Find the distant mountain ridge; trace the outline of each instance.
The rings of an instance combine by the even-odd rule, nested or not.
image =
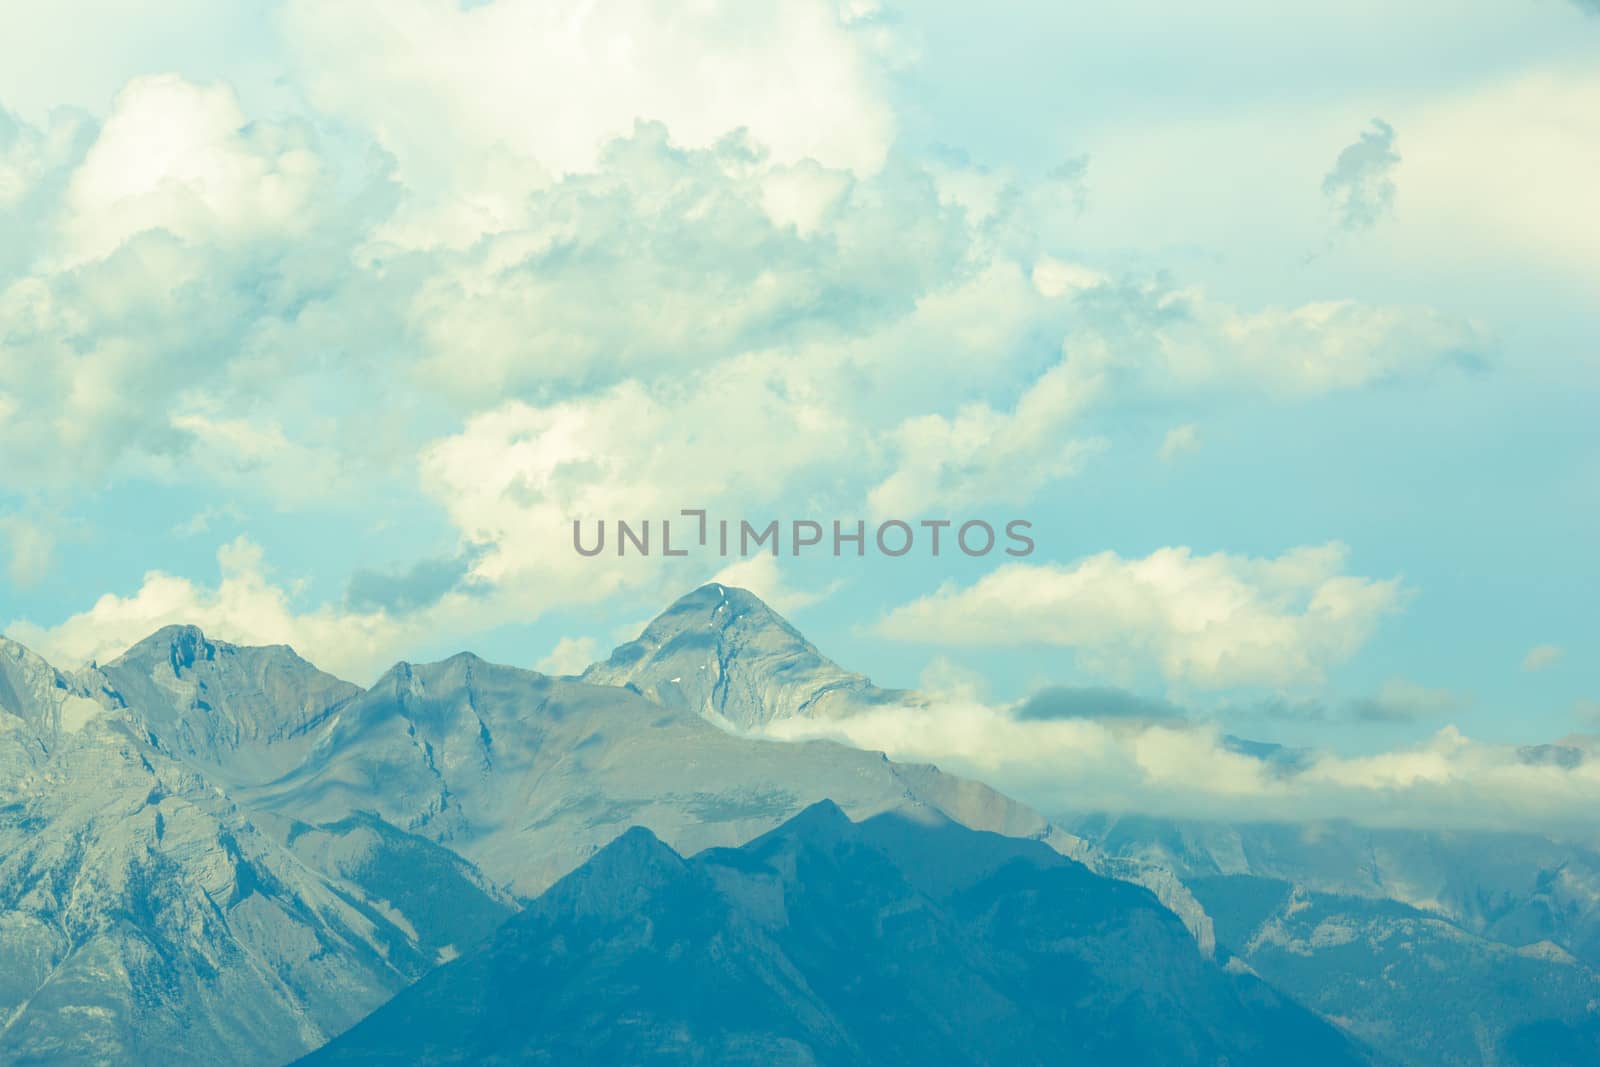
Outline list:
[[[1133,816],[1090,815],[1062,821],[1112,856],[1171,871],[1191,890],[1213,920],[1220,949],[1245,961],[1262,976],[1402,1063],[1600,1063],[1600,855],[1579,845],[1529,834],[1367,828],[1345,823],[1291,824],[1227,824]]]
[[[1097,1063],[1353,1064],[1371,1062],[1358,1046],[1328,1024],[1249,977],[1204,960],[1176,918],[1143,889],[1101,877],[1037,843],[973,831],[939,818],[886,814],[856,824],[825,800],[738,849],[712,849],[685,860],[643,827],[630,830],[554,886],[473,953],[442,968],[301,1063],[309,1067],[347,1063],[693,1062],[766,1064]]]
[[[684,852],[744,842],[815,802],[827,797],[862,817],[906,805],[924,805],[970,825],[1043,840],[1067,854],[1080,853],[1082,844],[1025,807],[984,786],[827,741],[786,744],[732,735],[690,709],[662,707],[626,689],[545,676],[462,654],[433,665],[400,664],[327,720],[314,750],[299,768],[275,782],[238,791],[249,805],[316,823],[350,810],[371,810],[400,827],[448,845],[522,896],[537,895],[619,833],[642,824]]]

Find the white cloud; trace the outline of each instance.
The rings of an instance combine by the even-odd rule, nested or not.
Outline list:
[[[1369,305],[1352,300],[1318,301],[1291,307],[1272,306],[1250,310],[1209,298],[1198,286],[1180,289],[1145,285],[1122,290],[1111,298],[1100,297],[1086,305],[1086,327],[1096,344],[1082,347],[1128,379],[1124,386],[1157,393],[1215,390],[1312,395],[1359,387],[1392,378],[1421,373],[1453,361],[1480,357],[1489,343],[1479,327],[1425,307]]]
[[[1279,819],[1340,819],[1380,825],[1538,829],[1587,828],[1600,797],[1600,753],[1593,748],[1577,765],[1531,761],[1515,746],[1474,742],[1449,725],[1419,744],[1368,755],[1346,756],[1328,752],[1305,752],[1292,762],[1256,758],[1237,749],[1219,726],[1210,723],[1102,721],[1090,718],[1023,720],[964,695],[945,695],[918,706],[888,705],[839,720],[784,719],[768,726],[767,735],[788,741],[827,736],[904,761],[928,761],[957,773],[978,777],[1046,812],[1132,811],[1183,818],[1258,820],[1266,810]]]
[[[1318,179],[1328,171],[1328,146],[1348,142],[1351,126],[1379,109],[1404,139],[1403,156],[1388,173],[1404,196],[1392,219],[1362,241],[1338,250],[1341,273],[1352,278],[1377,270],[1429,278],[1437,287],[1473,285],[1473,292],[1508,298],[1500,307],[1514,314],[1532,291],[1525,285],[1506,286],[1508,274],[1536,287],[1556,279],[1591,295],[1600,272],[1600,218],[1590,208],[1594,175],[1600,174],[1600,131],[1590,117],[1600,108],[1600,80],[1593,63],[1552,58],[1545,62],[1517,64],[1409,94],[1344,92],[1319,105],[1262,98],[1257,106],[1229,108],[1208,115],[1156,113],[1149,122],[1108,114],[1100,128],[1082,131],[1081,140],[1095,159],[1094,209],[1080,226],[1078,247],[1091,249],[1160,248],[1174,255],[1222,253],[1248,276],[1280,271],[1297,251],[1326,244],[1326,201],[1318,198]]]
[[[157,571],[147,572],[139,589],[129,597],[105,594],[91,608],[52,627],[42,627],[20,619],[8,624],[5,633],[64,669],[91,661],[107,662],[159,628],[175,624],[196,625],[218,639],[246,645],[288,644],[322,668],[361,683],[368,682],[395,660],[395,651],[420,635],[434,633],[440,625],[462,624],[448,613],[470,614],[470,599],[447,597],[430,617],[419,615],[397,620],[381,612],[353,613],[326,606],[306,613],[295,610],[289,590],[269,581],[261,548],[242,537],[219,549],[220,582],[210,589],[188,579]]]
[[[492,546],[477,562],[474,574],[491,581],[535,576],[552,583],[548,596],[587,590],[591,597],[639,575],[642,569],[607,553],[592,559],[580,557],[572,548],[572,521],[637,520],[676,516],[682,508],[771,503],[797,471],[845,458],[850,428],[816,390],[804,368],[787,361],[753,357],[721,363],[685,381],[654,386],[628,381],[596,394],[543,406],[513,402],[471,418],[461,433],[433,442],[422,455],[423,486],[441,502],[469,542]]]
[[[841,588],[842,582],[837,580],[812,588],[796,589],[785,581],[776,558],[768,554],[761,554],[729,564],[712,576],[712,582],[744,589],[758,596],[780,614],[788,615],[825,599]]]
[[[287,238],[311,228],[325,208],[323,165],[302,128],[249,121],[229,87],[194,85],[174,75],[135,78],[121,91],[95,142],[67,188],[63,258],[67,266],[108,255],[134,234],[159,228],[190,242],[212,242],[224,245],[266,237]]]
[[[1350,657],[1364,644],[1383,615],[1398,609],[1406,597],[1398,579],[1378,580],[1341,574],[1349,553],[1341,543],[1298,548],[1270,560],[1217,553],[1198,557],[1185,547],[1163,548],[1144,558],[1128,560],[1108,551],[1068,565],[1013,563],[997,569],[964,590],[948,584],[935,593],[894,609],[877,624],[877,632],[895,639],[957,645],[1008,645],[1038,643],[1071,648],[1091,670],[1120,678],[1151,667],[1175,685],[1205,690],[1254,685],[1283,687],[1318,683],[1328,668]]]
[[[1600,169],[1600,131],[1591,118],[1600,108],[1600,79],[1592,63],[1577,67],[1528,71],[1415,105],[1413,113],[1394,117],[1406,131],[1407,149],[1396,178],[1407,188],[1406,225],[1416,237],[1404,251],[1409,259],[1436,261],[1441,255],[1470,257],[1503,273],[1508,256],[1537,263],[1542,270],[1586,276],[1591,283],[1600,271],[1600,219],[1592,209],[1592,187]],[[1462,227],[1460,220],[1469,216],[1474,224]]]
[[[1076,471],[1086,456],[1104,446],[1098,439],[1069,437],[1069,426],[1100,394],[1102,382],[1093,372],[1081,373],[1078,364],[1070,359],[1046,372],[1022,394],[1012,412],[999,412],[985,403],[966,404],[951,418],[929,413],[905,421],[891,435],[898,469],[868,493],[868,505],[872,515],[908,518],[930,511],[955,511],[984,502],[1022,503],[1046,485]]]
[[[1184,424],[1167,431],[1159,451],[1159,457],[1163,462],[1170,463],[1184,455],[1194,452],[1200,447],[1200,437],[1198,429],[1194,424]]]
[[[900,165],[866,177],[844,159],[785,163],[734,139],[700,149],[675,126],[627,126],[595,156],[595,171],[536,181],[517,163],[505,171],[511,212],[473,245],[406,253],[384,243],[388,192],[357,209],[333,202],[360,174],[333,175],[301,125],[251,121],[228,90],[163,76],[130,83],[71,182],[60,262],[122,249],[69,273],[28,275],[0,290],[0,324],[17,343],[0,354],[0,374],[16,411],[0,421],[0,446],[47,458],[0,473],[6,479],[95,476],[134,455],[136,477],[192,468],[227,486],[264,488],[292,507],[317,501],[316,485],[368,448],[376,465],[415,453],[416,399],[467,415],[511,399],[605,410],[632,378],[667,419],[727,421],[686,395],[684,385],[747,377],[758,409],[773,412],[793,391],[844,428],[855,460],[844,490],[879,513],[1018,499],[1077,469],[1095,438],[1067,433],[1087,408],[1139,401],[1142,393],[1267,388],[1306,392],[1355,385],[1432,363],[1471,333],[1437,315],[1340,303],[1246,312],[1188,290],[1119,288],[1105,274],[1002,242],[946,201],[931,172]],[[308,433],[303,408],[330,394],[327,351],[349,354],[350,380],[335,383],[372,407],[373,444],[339,438],[344,463],[313,443],[336,435]],[[464,11],[409,4],[398,20],[453,27],[488,48],[494,20],[544,19],[505,2]],[[472,144],[472,128],[449,129],[427,147],[431,156],[453,156]],[[1070,359],[1040,371],[1039,338],[1067,338]],[[736,438],[771,456],[755,420],[738,416]],[[771,477],[812,477],[815,463],[778,464]],[[364,389],[379,362],[396,389]],[[754,362],[780,368],[766,386],[745,370]],[[618,448],[651,448],[648,439],[621,434]],[[403,210],[422,193],[395,189]],[[845,34],[878,33],[858,20]]]
[[[193,438],[192,459],[184,465],[186,473],[198,468],[220,483],[239,485],[266,492],[279,501],[295,506],[353,491],[344,467],[346,457],[334,449],[314,447],[290,439],[276,422],[257,422],[190,411],[172,416],[171,427]]]
[[[131,78],[156,72],[181,70],[193,77],[225,76],[259,92],[275,82],[281,89],[282,63],[261,52],[274,43],[269,5],[220,5],[208,0],[162,0],[159,18],[152,19],[148,8],[112,0],[57,0],[47,5],[8,6],[5,35],[0,36],[0,102],[38,122],[66,107],[98,113]]]
[[[1544,644],[1531,648],[1523,658],[1521,666],[1524,671],[1534,672],[1544,670],[1553,666],[1560,661],[1565,651],[1559,646]]]
[[[0,108],[0,207],[7,211],[0,224],[0,233],[8,247],[0,251],[0,267],[8,266],[11,259],[30,250],[44,219],[54,215],[53,199],[64,176],[81,157],[93,135],[92,124],[81,114],[65,110],[56,111],[41,128],[19,121]]]
[[[228,87],[195,85],[174,75],[136,78],[119,93],[103,125],[53,116],[49,127],[5,129],[9,117],[0,121],[0,198],[21,196],[0,226],[0,380],[5,383],[10,415],[0,419],[0,451],[32,459],[0,467],[0,482],[23,485],[78,480],[100,485],[121,459],[177,456],[187,436],[170,422],[196,389],[216,388],[225,404],[282,386],[305,351],[288,326],[341,283],[339,248],[363,222],[332,182],[305,125],[250,119]]]
[[[366,216],[335,202],[364,176],[333,167],[358,155],[336,119],[320,129],[247,115],[231,90],[164,75],[133,80],[94,137],[90,123],[23,131],[0,161],[0,199],[62,185],[61,225],[30,275],[0,274],[0,451],[38,459],[0,471],[4,480],[201,475],[228,491],[265,490],[290,507],[347,505],[364,442],[307,431],[305,410],[323,396],[295,376],[302,363],[354,367],[335,412],[360,404],[372,451],[419,462],[422,488],[476,546],[477,625],[662,582],[663,569],[579,558],[569,549],[571,518],[660,517],[685,506],[866,508],[881,515],[1023,499],[1076,470],[1096,440],[1080,428],[1089,409],[1236,389],[1307,393],[1359,385],[1427,366],[1475,339],[1472,329],[1428,311],[1334,302],[1251,309],[1163,285],[1126,285],[1099,268],[1050,257],[1024,223],[1081,195],[1081,171],[1031,184],[975,167],[882,165],[896,131],[876,82],[894,47],[879,19],[804,0],[761,8],[714,2],[674,11],[648,4],[351,2],[293,5],[286,22],[321,105],[364,126],[399,156],[398,178]],[[1175,621],[1143,651],[1189,685],[1268,673],[1264,662],[1290,648],[1282,674],[1314,678],[1379,608],[1357,605],[1336,620],[1343,580],[1379,600],[1382,584],[1332,576],[1307,606],[1282,607],[1271,590],[1227,619],[1251,640],[1226,652]],[[150,616],[164,591],[225,619],[225,598],[251,588],[236,575],[211,591],[163,574],[95,619]],[[282,630],[318,635],[317,618],[367,617],[269,606],[293,598],[262,580],[259,601]],[[446,412],[460,430],[424,446],[413,435]],[[416,619],[371,621],[372,633],[442,620],[434,607]],[[761,562],[746,576],[801,604]],[[355,63],[333,63],[355,31],[370,41]],[[1068,358],[1041,369],[1040,346],[1061,344]]]
[[[0,467],[0,481],[21,485],[78,480],[99,484],[118,461],[128,455],[169,456],[181,451],[185,435],[171,424],[171,411],[184,404],[184,393],[225,374],[231,358],[257,321],[274,313],[255,304],[261,297],[230,266],[183,246],[163,233],[140,238],[119,257],[60,274],[26,275],[0,287],[0,328],[9,342],[0,348],[0,378],[17,399],[13,416],[0,422],[0,450],[32,460]]]
[[[595,640],[587,637],[577,638],[564,637],[559,639],[550,652],[535,664],[535,670],[551,676],[578,674],[600,657],[599,648]]]
[[[1045,255],[1034,265],[1031,277],[1041,294],[1051,298],[1075,294],[1107,284],[1110,280],[1106,275],[1083,265],[1064,261]]]
[[[838,170],[827,170],[814,160],[807,159],[791,166],[773,167],[761,177],[761,203],[768,217],[779,227],[793,227],[799,236],[807,237],[821,230],[829,216],[841,202],[851,185],[848,175]]]
[[[316,102],[360,121],[400,160],[406,180],[415,187],[448,185],[456,196],[479,187],[473,170],[495,153],[533,162],[558,174],[594,169],[603,143],[630,132],[638,119],[663,121],[679,144],[704,147],[741,128],[784,164],[806,159],[867,174],[879,168],[895,131],[879,82],[895,47],[879,19],[854,17],[827,0],[785,0],[756,6],[723,0],[669,6],[642,0],[598,4],[567,0],[508,0],[469,6],[430,0],[297,0],[288,7],[285,25]],[[353,38],[364,42],[357,54],[347,47]]]
[[[607,145],[599,170],[519,193],[519,216],[504,229],[458,251],[436,250],[412,260],[424,269],[398,312],[421,347],[419,375],[427,385],[469,408],[511,398],[531,399],[638,378],[701,370],[720,360],[772,348],[837,350],[865,343],[882,348],[883,335],[904,318],[931,316],[979,285],[991,292],[1005,283],[959,269],[974,240],[955,210],[941,208],[916,171],[900,170],[868,180],[812,163],[784,167],[752,155],[747,145],[724,143],[709,149],[686,149],[662,126],[650,123]],[[1013,297],[1002,307],[962,309],[962,332],[1000,336],[1017,313]],[[892,351],[892,365],[903,366],[920,354],[913,348]],[[365,255],[380,259],[395,252],[375,238]]]

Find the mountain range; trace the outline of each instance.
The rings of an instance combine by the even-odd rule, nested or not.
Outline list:
[[[1285,1040],[1334,1062],[1581,1062],[1595,1046],[1598,863],[1579,847],[1527,837],[1500,864],[1483,859],[1517,835],[1472,842],[1419,832],[1211,826],[1073,813],[1048,819],[982,784],[829,741],[778,742],[751,735],[783,717],[838,718],[881,703],[920,701],[836,666],[753,594],[712,584],[689,593],[603,662],[559,679],[461,654],[435,664],[398,664],[365,690],[324,673],[286,647],[238,647],[186,626],[161,629],[109,664],[65,672],[0,637],[0,1063],[282,1063],[321,1050],[308,1062],[393,1062],[398,1040],[442,1063],[478,1059],[621,1062],[778,1062],[1026,1062],[1069,1057],[1157,1062],[1281,1062]]]
[[[686,860],[643,827],[628,831],[508,922],[475,952],[439,969],[303,1062],[309,1066],[377,1062],[430,1064],[599,1063],[894,1064],[912,1063],[1353,1064],[1369,1062],[1360,1048],[1328,1023],[1243,971],[1218,967],[1200,956],[1183,925],[1145,889],[1097,876],[1038,842],[974,831],[927,812],[885,813],[855,824],[831,801],[822,801],[739,849],[709,849]]]
[[[1600,936],[1600,854],[1582,844],[1530,833],[1371,828],[1341,822],[1228,824],[1131,816],[1089,815],[1062,821],[1109,854],[1173,872],[1196,896],[1214,923],[1218,945],[1273,983],[1394,1058],[1413,1063],[1600,1063]]]

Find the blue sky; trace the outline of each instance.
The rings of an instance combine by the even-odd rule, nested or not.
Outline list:
[[[1600,542],[1600,211],[1600,15],[1566,0],[1302,7],[1012,4],[976,20],[967,5],[790,0],[774,5],[319,3],[209,5],[171,0],[161,20],[83,1],[0,15],[0,626],[64,665],[115,650],[179,618],[238,641],[281,641],[361,683],[393,662],[470,649],[512,664],[569,670],[604,652],[680,593],[712,576],[749,583],[847,667],[1004,707],[1045,686],[1114,686],[1179,705],[1211,728],[1355,755],[1414,750],[1452,729],[1485,743],[1546,742],[1600,723],[1595,545]],[[1027,517],[1039,551],[1008,571],[1002,559],[798,560],[580,560],[570,550],[570,518],[655,518],[697,505],[729,518]]]

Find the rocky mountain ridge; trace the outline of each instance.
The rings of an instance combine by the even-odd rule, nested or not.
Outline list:
[[[610,658],[576,677],[552,678],[461,654],[435,664],[398,664],[366,690],[330,677],[285,647],[235,647],[187,626],[162,629],[111,663],[64,673],[15,643],[0,639],[0,1055],[1,1060],[281,1063],[316,1047],[445,961],[467,954],[504,920],[640,827],[676,858],[745,846],[826,800],[859,826],[886,817],[998,833],[1154,896],[1190,930],[1195,959],[1264,978],[1400,1062],[1564,1062],[1549,1050],[1597,1050],[1595,932],[1600,926],[1600,865],[1579,846],[1397,831],[1388,839],[1316,827],[1208,828],[1086,816],[1054,822],[982,784],[827,741],[777,742],[760,738],[761,726],[789,716],[843,716],[885,700],[916,701],[832,664],[776,613],[746,592],[714,584],[688,594]]]
[[[711,849],[686,860],[643,827],[629,830],[539,898],[473,953],[437,971],[303,1062],[309,1067],[345,1063],[685,1062],[831,1064],[1124,1062],[1128,1063],[1351,1064],[1371,1062],[1355,1042],[1252,977],[1203,959],[1176,918],[1143,889],[1093,874],[1040,843],[978,832],[926,813],[888,813],[857,823],[824,800],[737,849]]]

